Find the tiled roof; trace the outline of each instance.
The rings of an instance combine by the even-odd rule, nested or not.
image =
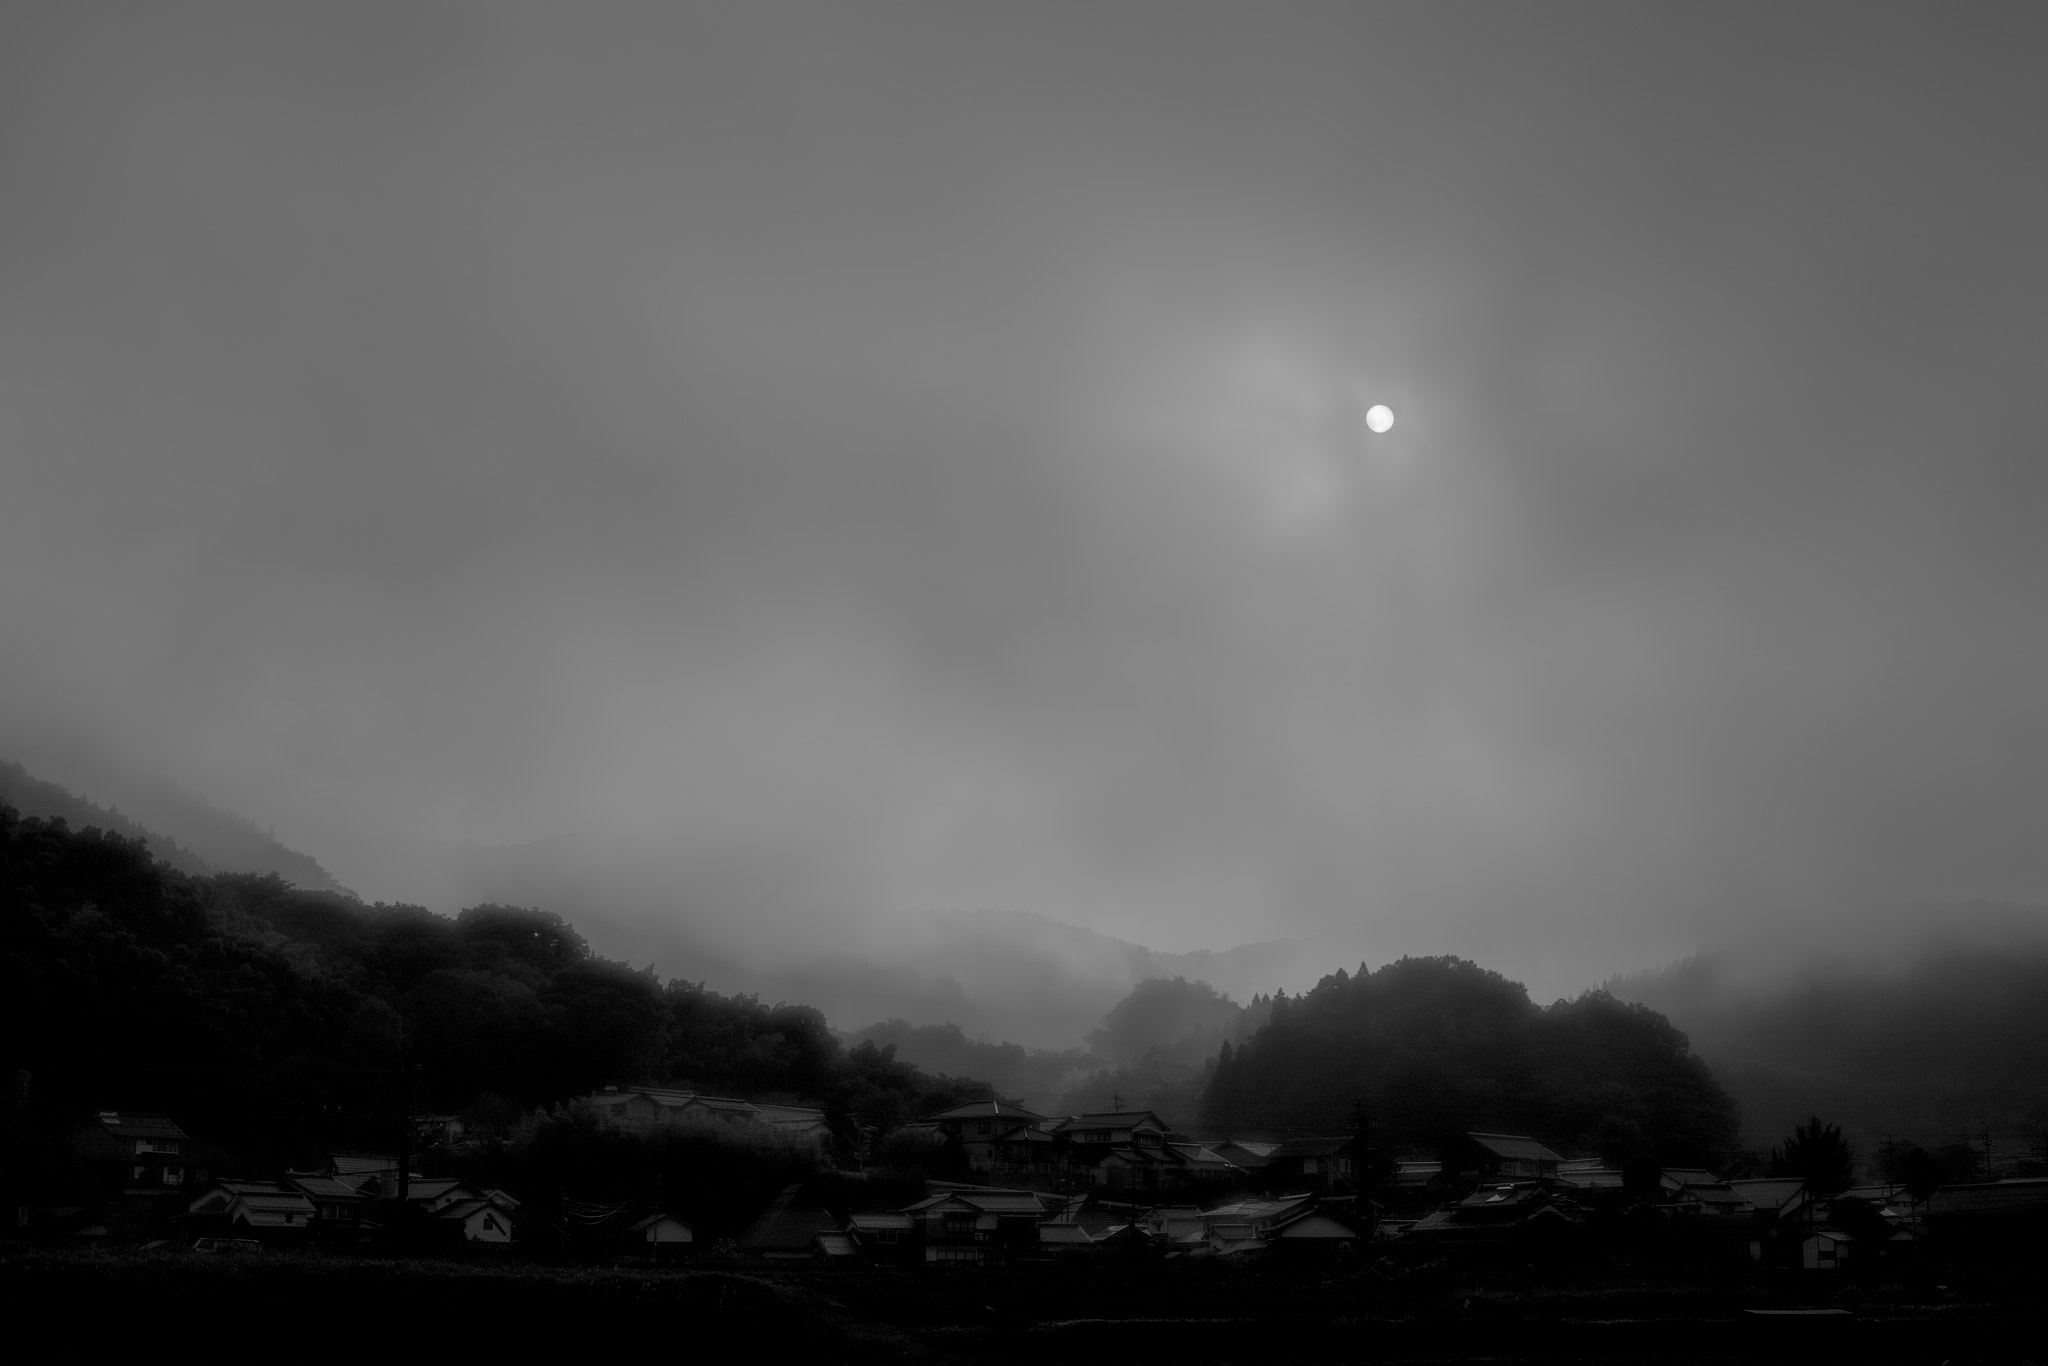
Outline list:
[[[155,1113],[100,1112],[97,1118],[102,1126],[117,1137],[138,1139],[145,1138],[185,1139],[189,1136],[167,1115]]]
[[[1169,1127],[1164,1119],[1148,1109],[1139,1111],[1087,1113],[1068,1117],[1058,1127],[1066,1130],[1151,1127],[1164,1131]]]
[[[1514,1160],[1526,1160],[1562,1162],[1559,1155],[1529,1136],[1468,1132],[1468,1138],[1499,1157]]]
[[[1968,1185],[1951,1185],[1937,1190],[1923,1206],[1923,1214],[1930,1219],[1962,1215],[2001,1215],[2038,1213],[2048,1209],[2048,1179],[2029,1178]]]
[[[845,1233],[835,1232],[818,1232],[814,1241],[818,1250],[827,1256],[852,1256],[857,1254],[857,1248],[852,1238]]]
[[[1047,1223],[1039,1225],[1038,1234],[1040,1244],[1075,1245],[1090,1245],[1095,1241],[1083,1226],[1076,1224]]]
[[[1045,1117],[1026,1109],[1000,1101],[986,1100],[965,1103],[926,1117],[927,1122],[962,1119],[995,1118],[1032,1122],[1042,1121]]]
[[[906,1214],[894,1212],[871,1212],[851,1215],[849,1219],[849,1226],[862,1231],[897,1230],[908,1230],[914,1227],[914,1220]]]
[[[360,1192],[345,1183],[334,1178],[321,1175],[290,1175],[289,1184],[310,1197],[319,1199],[342,1200],[354,1200],[362,1198]]]
[[[331,1155],[330,1162],[336,1175],[345,1177],[355,1175],[373,1175],[383,1172],[396,1172],[398,1168],[397,1158],[392,1155],[335,1153]]]
[[[1181,1157],[1191,1165],[1209,1170],[1234,1169],[1236,1165],[1213,1151],[1198,1144],[1169,1144],[1169,1149]]]
[[[1261,1158],[1268,1156],[1280,1146],[1276,1143],[1232,1139],[1216,1145],[1217,1149],[1234,1148]]]
[[[1007,1143],[1016,1142],[1049,1144],[1054,1141],[1054,1136],[1043,1129],[1021,1123],[998,1136],[998,1141]]]
[[[1803,1180],[1796,1178],[1746,1178],[1726,1182],[1730,1189],[1760,1209],[1767,1210],[1780,1210],[1803,1195],[1805,1188]]]
[[[1046,1204],[1038,1194],[1026,1192],[966,1190],[953,1190],[927,1197],[905,1208],[904,1214],[920,1213],[950,1202],[956,1202],[979,1212],[994,1214],[1043,1216]]]
[[[312,1202],[302,1195],[292,1192],[281,1192],[273,1190],[259,1193],[241,1193],[236,1197],[241,1205],[253,1211],[312,1214],[315,1210]]]

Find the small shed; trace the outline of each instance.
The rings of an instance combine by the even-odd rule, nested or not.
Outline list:
[[[1816,1231],[1804,1239],[1800,1245],[1801,1267],[1807,1270],[1839,1270],[1850,1258],[1854,1242],[1853,1236],[1838,1230],[1824,1228]]]
[[[694,1231],[688,1223],[670,1213],[657,1211],[632,1224],[629,1231],[631,1239],[658,1262],[685,1260],[693,1249]]]

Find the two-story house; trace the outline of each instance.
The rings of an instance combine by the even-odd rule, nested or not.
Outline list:
[[[157,1196],[182,1190],[189,1178],[187,1151],[192,1140],[165,1114],[104,1111],[72,1132],[72,1153],[94,1172],[98,1185],[109,1194],[138,1197]]]
[[[1045,1117],[1018,1106],[997,1100],[969,1102],[926,1117],[925,1122],[934,1126],[962,1155],[969,1171],[989,1172],[995,1168],[997,1142],[1021,1126],[1038,1127],[1044,1125]]]
[[[903,1209],[920,1236],[926,1262],[996,1265],[1039,1255],[1038,1227],[1047,1212],[1043,1197],[1031,1191],[967,1188],[938,1193]]]

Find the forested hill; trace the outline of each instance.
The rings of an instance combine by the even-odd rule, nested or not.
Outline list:
[[[129,838],[142,838],[159,858],[180,871],[201,875],[217,872],[273,873],[302,888],[348,892],[314,857],[284,845],[275,836],[242,817],[220,810],[168,782],[101,773],[82,785],[106,802],[113,793],[123,810],[97,805],[52,782],[33,776],[19,763],[0,762],[0,803],[14,806],[21,815],[63,820],[74,829],[97,828]]]
[[[1659,1013],[1595,992],[1539,1009],[1523,986],[1462,959],[1408,958],[1354,975],[1339,971],[1299,998],[1276,997],[1270,1021],[1238,1049],[1223,1049],[1203,1104],[1209,1123],[1348,1127],[1355,1102],[1364,1103],[1377,1142],[1427,1145],[1464,1130],[1530,1133],[1554,1145],[1585,1147],[1618,1161],[1647,1152],[1667,1162],[1711,1162],[1735,1145],[1738,1123],[1733,1103],[1690,1049],[1686,1037]]]
[[[19,763],[0,761],[0,803],[14,807],[20,815],[63,821],[75,828],[93,827],[132,840],[143,840],[152,854],[171,867],[188,874],[207,875],[216,870],[192,850],[133,821],[116,810],[104,808],[73,794],[60,785],[34,777]]]
[[[1608,983],[1617,998],[1643,1001],[1683,1026],[1737,1096],[1752,1135],[1762,1142],[1815,1110],[1837,1120],[1869,1149],[1889,1138],[1935,1145],[1986,1132],[2038,1139],[2048,1107],[2048,911],[2015,922],[1976,926],[1959,914],[1944,924],[1945,936],[1890,964],[1817,960],[1773,976],[1721,960],[1700,957]]]
[[[873,1045],[844,1049],[815,1009],[726,996],[593,956],[576,930],[552,914],[488,904],[449,919],[403,904],[366,906],[346,896],[295,889],[276,876],[193,876],[157,862],[140,840],[33,818],[0,804],[0,1076],[26,1076],[35,1118],[48,1125],[96,1108],[165,1109],[194,1131],[250,1156],[292,1160],[318,1142],[381,1141],[392,1131],[397,1068],[417,1065],[413,1109],[460,1110],[487,1094],[519,1107],[556,1102],[614,1081],[682,1085],[760,1097],[772,1095],[834,1107],[885,1129],[901,1119],[993,1092],[985,1084],[931,1076]]]

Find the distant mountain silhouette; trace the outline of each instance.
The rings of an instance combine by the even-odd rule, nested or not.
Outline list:
[[[352,894],[312,857],[284,845],[250,821],[221,810],[165,781],[99,778],[93,787],[110,804],[103,807],[55,782],[34,776],[18,763],[0,761],[0,801],[16,807],[22,815],[65,820],[74,830],[94,826],[127,838],[142,838],[152,854],[179,871],[202,876],[217,872],[274,874],[304,889]]]
[[[570,918],[602,954],[704,980],[715,989],[810,1003],[845,1031],[896,1018],[915,1025],[959,1024],[968,1038],[1007,1041],[1038,1050],[1069,1050],[1142,980],[1179,977],[1206,982],[1240,1002],[1277,990],[1304,991],[1339,963],[1359,961],[1356,948],[1312,939],[1275,940],[1186,953],[1164,952],[1032,912],[983,910],[897,915],[874,929],[855,931],[836,924],[829,908],[800,914],[759,900],[755,888],[720,869],[718,855],[694,856],[662,840],[621,834],[613,837],[565,836],[515,845],[424,845],[411,852],[402,880],[407,894],[444,913],[479,901],[541,906]],[[782,924],[788,932],[764,936],[755,922]]]

